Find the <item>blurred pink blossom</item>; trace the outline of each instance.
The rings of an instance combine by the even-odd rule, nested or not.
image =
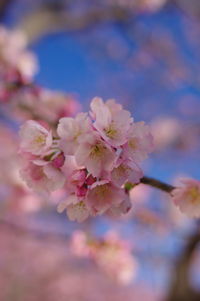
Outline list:
[[[196,217],[196,218],[200,217],[200,182],[199,180],[191,179],[187,178],[189,179],[182,179],[181,182],[182,185],[179,186],[172,191],[172,198],[175,205],[179,207],[180,211],[190,217]]]
[[[102,271],[108,276],[114,280],[122,284],[128,284],[133,280],[136,275],[138,264],[135,258],[131,253],[131,249],[128,243],[120,238],[115,232],[110,232],[105,235],[102,239],[92,238],[81,231],[77,231],[72,235],[71,247],[72,253],[80,257],[87,257],[91,258]]]

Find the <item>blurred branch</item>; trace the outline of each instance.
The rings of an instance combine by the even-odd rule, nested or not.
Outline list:
[[[5,16],[10,6],[13,1],[14,0],[0,0],[0,20],[2,20]]]
[[[144,184],[149,185],[156,188],[166,192],[169,193],[175,188],[174,186],[170,185],[153,178],[147,177],[146,176],[144,177],[139,181]]]
[[[197,227],[195,233],[194,233],[189,237],[185,247],[179,257],[174,267],[174,273],[171,285],[169,294],[166,300],[167,301],[199,301],[200,299],[200,293],[196,291],[191,287],[190,282],[189,275],[191,263],[196,249],[200,242],[200,234],[199,223],[197,223]]]
[[[18,28],[26,32],[26,34],[30,43],[46,34],[61,31],[78,31],[87,29],[90,27],[95,26],[103,22],[113,21],[117,21],[122,22],[127,20],[130,16],[128,9],[124,9],[119,7],[110,7],[102,8],[90,9],[81,13],[74,13],[69,10],[64,9],[60,7],[55,7],[51,5],[46,5],[35,11],[25,16]]]

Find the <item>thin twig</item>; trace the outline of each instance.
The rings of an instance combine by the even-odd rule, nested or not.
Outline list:
[[[144,176],[140,181],[140,182],[144,184],[149,185],[156,188],[166,192],[169,193],[173,192],[172,191],[175,187],[171,185],[167,184],[156,179]]]

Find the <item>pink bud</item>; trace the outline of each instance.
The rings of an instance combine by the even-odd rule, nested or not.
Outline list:
[[[87,188],[84,186],[80,186],[82,187],[77,187],[77,189],[76,193],[77,197],[85,197],[85,196],[87,192]]]
[[[73,172],[72,177],[72,182],[73,182],[79,186],[80,188],[84,183],[86,178],[87,172],[86,174],[86,169],[80,169],[82,170],[77,170]]]
[[[87,185],[91,185],[96,182],[96,178],[91,175],[89,175],[86,180],[85,182]]]
[[[55,168],[59,168],[63,166],[65,161],[65,157],[63,153],[63,152],[59,154],[52,162],[52,164]]]

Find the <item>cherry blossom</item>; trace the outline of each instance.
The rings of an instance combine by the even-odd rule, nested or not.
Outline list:
[[[62,213],[66,208],[67,217],[68,215],[69,220],[74,221],[82,222],[89,217],[90,213],[86,206],[85,202],[83,200],[81,201],[80,202],[76,195],[71,195],[69,196],[68,196],[67,200],[62,202],[58,205],[57,211],[60,213]]]
[[[63,174],[60,171],[49,164],[44,166],[40,166],[35,164],[31,162],[29,162],[25,167],[20,170],[20,174],[23,180],[25,181],[29,188],[33,189],[35,191],[43,194],[47,194],[60,188],[62,188],[65,179]]]
[[[21,149],[24,151],[32,153],[34,155],[39,155],[43,153],[49,149],[52,144],[52,136],[51,132],[50,132],[38,123],[33,120],[29,120],[22,125],[20,130],[21,144]]]
[[[75,118],[67,117],[61,118],[59,122],[58,129],[57,129],[59,137],[61,138],[60,144],[63,149],[64,150],[66,155],[73,155],[81,140],[81,138],[83,138],[86,133],[90,132],[91,128],[90,125],[90,121],[88,117],[87,113],[79,113]]]
[[[22,81],[29,82],[38,70],[37,63],[35,56],[31,52],[26,50],[27,44],[26,37],[23,32],[19,31],[15,31],[9,30],[1,26],[0,29],[0,70],[1,76],[5,77],[9,77],[14,75],[18,73],[18,79],[22,78]]]
[[[99,98],[94,98],[91,103],[91,113],[95,118],[94,126],[99,132],[103,139],[111,145],[115,147],[119,146],[123,144],[127,141],[127,132],[133,119],[130,116],[130,112],[123,110],[121,106],[115,104],[114,100],[110,100],[105,103]]]
[[[33,190],[50,192],[57,188],[61,188],[65,191],[65,195],[58,207],[58,213],[65,210],[70,220],[81,222],[89,217],[104,214],[115,216],[120,216],[128,212],[132,206],[129,197],[129,191],[126,184],[130,183],[131,186],[139,183],[143,175],[139,163],[148,156],[147,155],[152,149],[153,142],[149,127],[142,122],[134,123],[133,119],[128,111],[124,110],[122,106],[113,100],[109,100],[104,103],[102,99],[96,97],[91,102],[91,110],[90,114],[84,113],[79,113],[74,118],[70,117],[61,118],[58,124],[57,133],[49,131],[40,124],[34,121],[28,121],[22,126],[20,131],[22,155],[29,163],[27,167],[21,171],[22,177]],[[55,172],[55,177],[51,177]],[[112,131],[113,135],[109,135]]]
[[[80,105],[76,99],[71,95],[57,91],[50,90],[39,86],[33,85],[29,87],[23,86],[10,96],[8,92],[7,98],[9,105],[10,109],[15,112],[15,116],[16,116],[18,120],[22,120],[33,119],[41,121],[42,120],[46,122],[50,126],[56,126],[60,118],[65,117],[73,116],[79,111]]]
[[[138,122],[132,124],[128,132],[128,140],[126,144],[123,147],[124,156],[130,158],[136,162],[140,162],[147,158],[148,153],[150,153],[153,149],[153,141],[151,133],[150,135],[150,130],[148,126],[143,122]]]
[[[127,284],[131,282],[134,278],[136,276],[138,265],[137,261],[131,253],[131,249],[128,243],[120,238],[114,231],[107,233],[104,237],[100,239],[85,235],[87,234],[82,231],[75,231],[72,237],[71,244],[71,249],[73,254],[80,257],[86,257],[91,258],[98,267],[108,276],[114,280],[122,284]]]
[[[75,157],[78,164],[81,165],[85,165],[89,173],[90,173],[95,177],[100,177],[103,172],[106,171],[110,171],[113,169],[116,157],[114,150],[101,139],[99,135],[94,132],[93,134],[86,136],[82,143],[80,144],[75,153]]]
[[[139,166],[134,162],[129,160],[125,160],[127,161],[123,161],[117,166],[112,170],[111,175],[112,182],[117,186],[121,186],[128,181],[134,183],[139,183],[140,179],[143,175],[143,173]]]
[[[200,182],[199,180],[191,179],[182,179],[181,183],[183,184],[172,191],[172,198],[175,205],[179,207],[180,211],[190,217],[196,217],[196,218],[200,217]]]
[[[124,190],[117,187],[107,181],[103,181],[95,182],[91,187],[88,193],[87,198],[87,204],[88,206],[94,214],[102,214],[112,206],[114,205],[116,206],[120,204],[123,200],[125,198],[125,194]]]

